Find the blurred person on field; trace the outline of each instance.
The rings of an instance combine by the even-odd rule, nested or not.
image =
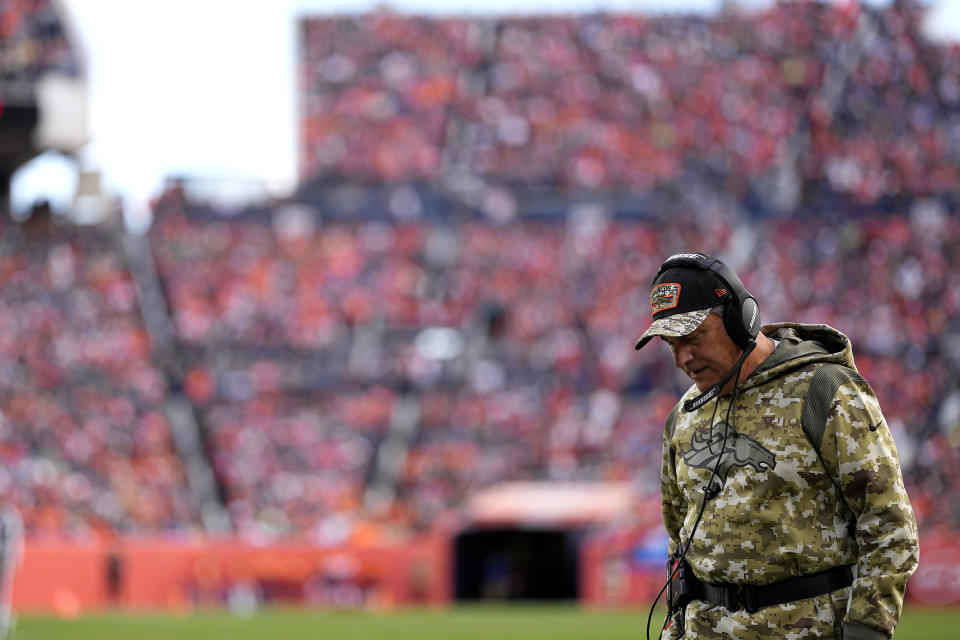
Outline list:
[[[735,638],[739,640],[842,638],[846,640],[881,640],[892,636],[900,617],[906,583],[918,564],[918,536],[913,511],[904,487],[896,447],[873,391],[856,369],[849,338],[829,326],[787,323],[760,325],[759,306],[733,271],[719,260],[699,252],[670,256],[654,278],[650,299],[653,322],[635,345],[638,350],[657,335],[669,346],[676,365],[694,382],[665,421],[661,478],[663,518],[671,542],[667,584],[669,612],[662,638]]]

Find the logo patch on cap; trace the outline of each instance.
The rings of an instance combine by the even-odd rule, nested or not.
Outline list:
[[[681,285],[677,283],[663,283],[658,285],[651,291],[650,298],[651,315],[656,315],[657,313],[677,307],[679,303],[679,294],[681,289]]]
[[[714,291],[718,298],[723,298],[727,293],[727,289],[719,288],[714,289]]]

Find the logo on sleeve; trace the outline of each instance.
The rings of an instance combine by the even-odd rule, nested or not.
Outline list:
[[[651,314],[656,315],[657,313],[677,307],[679,303],[679,295],[681,288],[680,283],[663,283],[658,285],[651,291],[650,300]]]
[[[689,466],[713,471],[716,465],[718,476],[725,479],[729,470],[733,467],[751,467],[757,471],[773,470],[777,464],[774,454],[750,437],[737,433],[731,430],[724,446],[724,434],[730,427],[724,422],[719,422],[710,435],[705,437],[699,432],[694,434],[690,450],[683,454],[684,460]]]

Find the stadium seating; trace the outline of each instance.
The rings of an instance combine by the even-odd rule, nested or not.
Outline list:
[[[520,221],[500,227],[478,220],[447,224],[407,222],[393,226],[363,220],[315,227],[307,245],[315,249],[294,258],[281,235],[261,222],[215,220],[213,214],[186,216],[184,204],[170,198],[159,208],[154,243],[177,315],[215,303],[248,286],[254,273],[281,274],[288,287],[281,298],[251,294],[242,297],[242,315],[228,305],[209,311],[210,322],[177,323],[183,339],[203,352],[196,398],[210,404],[231,403],[234,415],[267,410],[261,394],[310,389],[316,398],[340,391],[363,398],[355,385],[381,385],[385,394],[372,401],[370,410],[389,413],[390,398],[412,393],[419,403],[418,430],[397,483],[401,514],[411,525],[424,527],[476,490],[505,479],[613,479],[633,481],[644,491],[657,491],[657,466],[638,462],[658,455],[660,421],[686,383],[662,352],[634,354],[629,345],[649,319],[644,289],[661,256],[689,245],[719,252],[735,230],[719,227],[714,247],[700,239],[695,223],[678,212],[669,228],[649,219],[588,224]],[[876,388],[900,447],[908,482],[923,497],[952,474],[941,445],[939,409],[955,389],[956,357],[938,347],[949,331],[956,331],[960,224],[935,201],[919,201],[912,210],[891,216],[759,220],[751,224],[756,250],[739,267],[746,283],[763,303],[764,319],[829,323],[852,338],[862,372]],[[239,421],[264,459],[283,459],[285,425],[311,406],[314,438],[332,411],[312,399],[301,406],[287,401],[269,409],[270,417]],[[451,363],[438,362],[416,348],[416,333],[435,326],[457,327],[467,344]],[[304,342],[292,328],[309,297],[322,298],[327,319],[313,328],[336,327],[326,344]],[[275,474],[308,473],[302,462],[286,466],[265,463],[238,467],[262,470],[263,476],[244,478],[240,494],[271,490]],[[389,429],[384,413],[372,439],[369,423],[342,417],[343,434],[354,428],[371,465],[371,450]],[[340,475],[353,481],[351,508],[361,510],[365,476],[348,462]],[[366,330],[376,334],[367,363],[356,361],[355,352]],[[275,318],[276,330],[249,331],[257,318]],[[921,522],[943,520],[919,500]],[[182,246],[193,252],[187,259],[168,259]],[[225,443],[216,446],[228,467],[232,456]],[[202,287],[176,285],[192,279],[207,283]],[[281,505],[267,494],[253,501]],[[236,482],[225,474],[228,496]],[[489,320],[491,307],[499,310],[496,321]]]
[[[20,85],[28,85],[45,72],[56,71],[76,76],[79,71],[79,64],[74,51],[70,47],[63,25],[51,0],[13,0],[0,5],[0,83],[3,87],[0,98],[8,91],[13,91]]]
[[[20,508],[28,535],[108,535],[143,532],[183,532],[198,529],[197,509],[186,484],[183,466],[174,446],[164,408],[167,384],[151,361],[150,343],[141,324],[134,287],[114,235],[103,230],[66,228],[43,224],[38,213],[26,226],[4,223],[0,227],[0,298],[4,320],[0,344],[0,495]]]
[[[805,2],[719,17],[610,15],[508,18],[417,18],[381,12],[362,16],[306,19],[301,23],[302,177],[316,199],[271,205],[257,215],[224,216],[172,187],[157,200],[149,242],[170,310],[183,377],[171,379],[154,363],[117,237],[105,231],[5,224],[0,233],[0,302],[9,321],[0,339],[0,494],[23,509],[28,532],[192,531],[199,521],[162,407],[179,385],[197,410],[206,452],[237,532],[255,538],[301,536],[326,545],[349,539],[370,519],[401,528],[426,529],[477,490],[505,480],[613,480],[630,482],[646,499],[657,494],[661,422],[688,382],[656,348],[635,354],[631,345],[648,320],[647,286],[662,257],[689,247],[728,256],[760,303],[764,320],[827,323],[850,335],[861,371],[876,389],[895,437],[918,518],[924,530],[960,528],[960,510],[948,497],[960,484],[960,225],[956,213],[960,49],[924,41],[910,2],[883,9]],[[798,206],[786,215],[762,196],[763,186],[779,167],[801,182]],[[489,207],[460,188],[474,180],[493,186],[501,204]],[[387,511],[371,508],[370,489],[385,477],[394,491]],[[383,462],[393,441],[403,444],[396,469]]]

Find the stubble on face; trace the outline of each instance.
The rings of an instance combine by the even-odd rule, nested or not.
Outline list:
[[[669,337],[662,338],[669,345],[675,361],[675,365],[680,369],[694,382],[698,389],[702,392],[719,382],[730,369],[735,366],[740,355],[740,351],[727,334],[721,317],[711,312],[696,330],[687,335],[675,338]]]

